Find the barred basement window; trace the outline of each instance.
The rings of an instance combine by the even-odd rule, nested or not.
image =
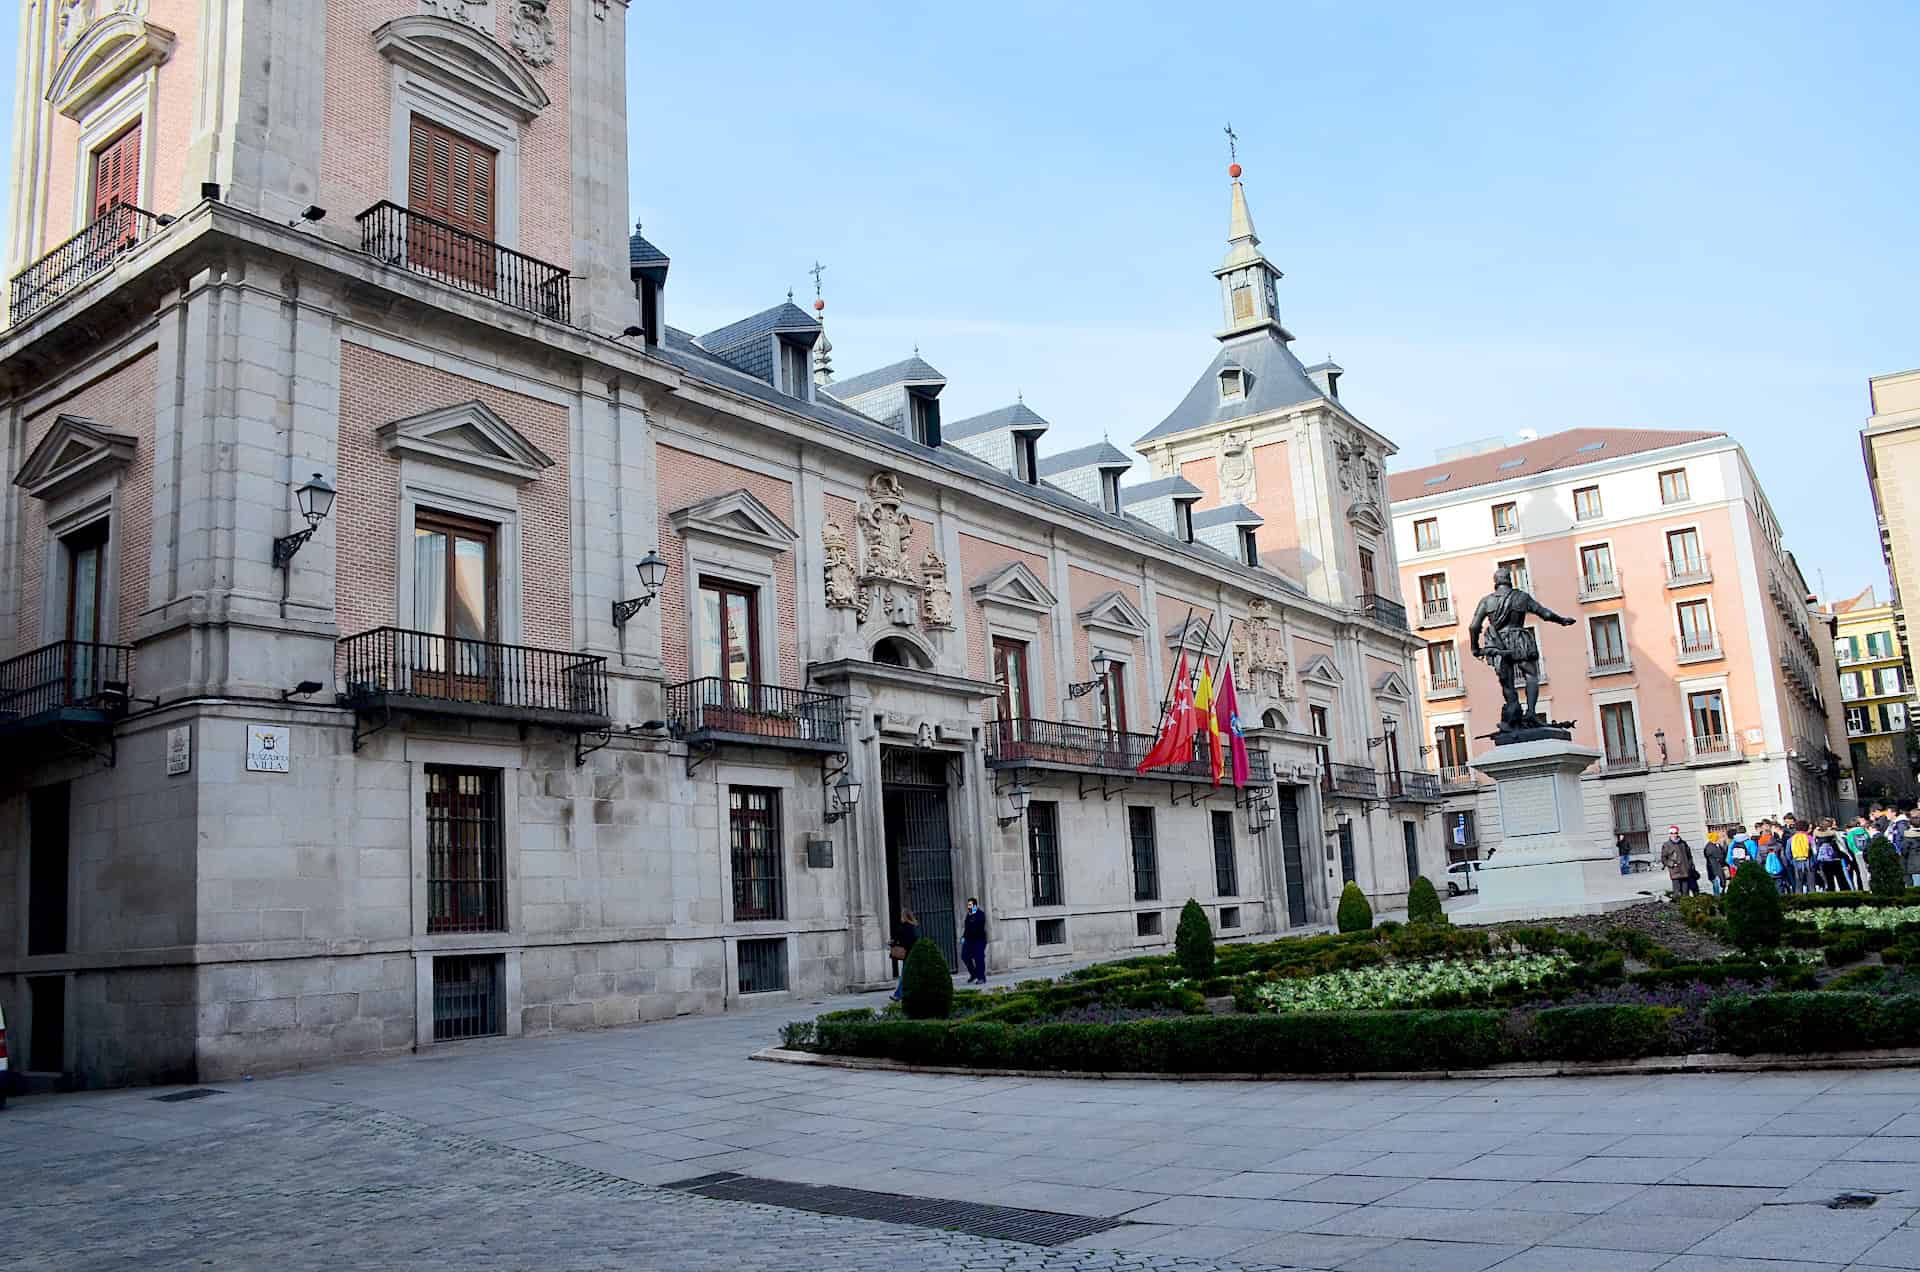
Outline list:
[[[1702,789],[1705,817],[1708,828],[1718,830],[1739,823],[1741,819],[1738,783],[1707,784]]]
[[[1616,838],[1623,836],[1627,839],[1632,853],[1645,854],[1649,849],[1649,835],[1644,795],[1641,791],[1612,795],[1611,802],[1612,825]]]
[[[1136,929],[1137,935],[1143,937],[1160,935],[1162,931],[1162,915],[1158,912],[1144,912],[1136,914]]]
[[[1032,904],[1036,906],[1052,906],[1062,904],[1059,864],[1057,803],[1035,801],[1029,803],[1027,813],[1029,839]]]
[[[433,1035],[435,1042],[498,1035],[504,1032],[504,992],[503,955],[436,956],[432,964],[433,988]]]
[[[784,883],[780,836],[779,792],[773,788],[729,787],[729,815],[733,893],[733,916],[736,921],[784,919]]]
[[[428,933],[505,931],[504,838],[500,770],[427,765],[426,818],[428,841]]]
[[[1219,912],[1219,927],[1222,931],[1237,929],[1241,927],[1240,906],[1222,906]]]
[[[1157,900],[1159,896],[1154,812],[1151,808],[1132,807],[1128,809],[1135,900]]]
[[[741,994],[784,991],[788,988],[786,942],[785,938],[741,939],[737,945],[738,989]]]
[[[1035,946],[1064,945],[1066,941],[1064,918],[1052,918],[1035,921]]]

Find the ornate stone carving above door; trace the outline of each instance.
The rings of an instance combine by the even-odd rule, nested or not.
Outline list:
[[[1237,625],[1233,643],[1237,673],[1245,682],[1251,694],[1291,700],[1296,694],[1283,626],[1274,616],[1271,602],[1255,598],[1250,604],[1247,618]]]
[[[528,64],[535,66],[544,66],[552,62],[555,56],[552,20],[548,12],[550,0],[517,0],[513,12],[511,40],[514,48]]]

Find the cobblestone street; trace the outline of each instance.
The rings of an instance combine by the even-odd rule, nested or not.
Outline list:
[[[1908,1188],[1920,1151],[1920,1073],[1899,1071],[1433,1082],[1195,1083],[1031,1081],[847,1072],[748,1061],[799,1008],[449,1048],[426,1055],[217,1086],[218,1096],[163,1103],[151,1089],[23,1098],[0,1114],[0,1239],[9,1268],[451,1267],[587,1269],[1172,1269],[1313,1268],[1811,1272],[1844,1268],[1920,1268],[1920,1191]],[[687,1195],[659,1185],[719,1172],[1116,1219],[1120,1225],[1055,1248]],[[1829,1209],[1842,1191],[1871,1195],[1864,1209]]]

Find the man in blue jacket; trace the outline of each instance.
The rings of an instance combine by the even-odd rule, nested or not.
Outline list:
[[[987,979],[985,953],[987,938],[985,914],[978,905],[977,898],[969,897],[967,903],[967,913],[963,922],[962,959],[968,973],[968,984],[985,984]]]

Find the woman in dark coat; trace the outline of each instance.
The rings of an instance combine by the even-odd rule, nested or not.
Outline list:
[[[896,1001],[901,999],[904,963],[913,946],[920,939],[916,915],[903,904],[891,938],[891,954],[896,968],[896,986],[891,998]]]

